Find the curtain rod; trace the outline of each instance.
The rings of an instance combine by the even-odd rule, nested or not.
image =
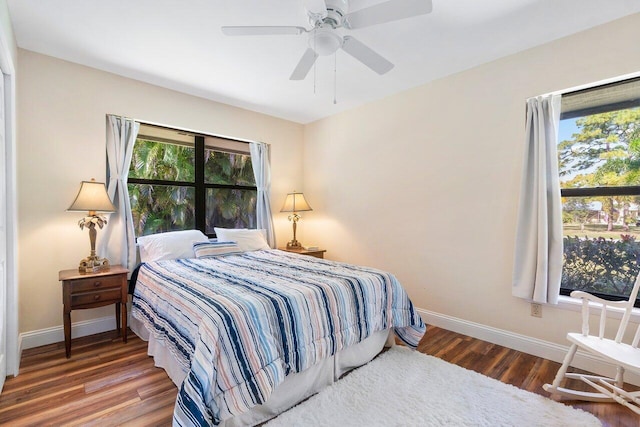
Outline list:
[[[251,143],[263,143],[269,145],[271,144],[265,142],[239,138],[205,132],[201,131],[197,131],[181,127],[169,126],[162,124],[154,122],[143,120],[133,118],[115,114],[107,114],[112,116],[123,117],[132,120],[141,124],[153,126],[162,128],[170,130],[175,130],[195,134],[233,141],[238,142],[250,144]]]

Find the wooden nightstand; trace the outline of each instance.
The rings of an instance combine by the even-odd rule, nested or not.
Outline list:
[[[318,258],[324,258],[324,254],[327,250],[319,249],[314,250],[298,249],[289,249],[285,247],[281,248],[278,248],[281,250],[293,253],[312,256]]]
[[[78,269],[63,270],[59,272],[59,279],[63,284],[63,313],[66,357],[70,359],[71,347],[71,310],[94,308],[111,304],[116,304],[116,322],[118,333],[122,334],[123,342],[127,343],[127,310],[126,306],[128,298],[127,269],[119,265],[111,266],[109,270],[95,273],[79,273]],[[121,331],[121,323],[123,328]]]

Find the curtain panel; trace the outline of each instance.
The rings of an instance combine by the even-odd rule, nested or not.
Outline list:
[[[111,215],[100,244],[100,253],[108,253],[110,261],[116,260],[122,265],[132,271],[136,264],[136,248],[134,228],[131,208],[127,185],[128,174],[133,152],[133,148],[140,128],[140,124],[131,119],[112,115],[108,115],[106,119],[106,145],[109,180],[107,186],[108,195],[116,207],[117,211]]]
[[[563,258],[562,211],[558,170],[557,145],[561,95],[549,95],[528,99],[526,107],[526,121],[525,154],[519,206],[512,293],[515,296],[539,303],[557,304],[560,288]]]
[[[276,248],[276,242],[270,203],[270,190],[271,182],[270,159],[270,145],[265,143],[257,142],[250,142],[250,148],[251,158],[256,182],[257,192],[256,212],[257,216],[257,229],[265,229],[268,244],[272,248]]]

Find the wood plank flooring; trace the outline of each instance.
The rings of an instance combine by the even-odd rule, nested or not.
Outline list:
[[[154,367],[152,358],[146,355],[146,343],[129,331],[128,344],[123,344],[114,331],[73,340],[71,360],[65,359],[64,342],[24,351],[19,376],[7,379],[0,400],[0,425],[15,426],[116,426],[170,426],[177,389],[162,369]],[[559,364],[452,332],[430,326],[420,345],[419,350],[526,390],[546,396],[541,385],[552,381]],[[640,418],[619,404],[572,402],[573,406],[595,414],[607,427],[640,427]]]

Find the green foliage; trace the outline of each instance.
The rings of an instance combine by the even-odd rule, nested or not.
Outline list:
[[[563,141],[558,144],[559,167],[560,177],[567,177],[581,171],[586,172],[575,183],[572,179],[564,182],[564,187],[627,185],[636,185],[640,183],[637,177],[637,172],[640,168],[640,108],[622,110],[591,115],[580,118],[575,123],[581,131],[573,135],[571,140]],[[633,176],[628,174],[634,172]]]
[[[195,228],[195,187],[172,185],[128,184],[136,236],[174,230],[191,229]],[[142,179],[174,181],[195,183],[195,151],[194,146],[167,143],[142,139],[137,139],[134,147],[129,177]],[[210,188],[206,192],[206,233],[213,233],[213,226],[235,228],[256,228],[256,190]],[[256,186],[250,156],[205,149],[205,162],[204,166],[205,180],[206,184]]]
[[[209,189],[206,194],[207,203],[206,232],[213,235],[213,227],[236,228],[256,228],[256,202],[257,192],[252,190]]]
[[[157,180],[164,180],[188,182],[194,182],[195,176],[195,170],[194,166],[195,158],[195,150],[193,146],[189,146],[165,143],[141,139],[137,139],[134,147],[131,164],[129,171],[129,178],[135,178]]]
[[[561,178],[565,178],[561,185],[565,188],[604,187],[629,186],[640,185],[640,107],[585,116],[575,121],[581,132],[572,135],[572,140],[564,141],[558,144],[559,172]],[[592,197],[585,200],[592,202],[602,202],[602,209],[607,215],[609,231],[613,229],[613,223],[620,215],[624,224],[634,223],[634,219],[627,217],[629,203],[637,199],[629,196],[610,196],[606,197]],[[570,221],[569,217],[565,215],[562,220]]]
[[[562,275],[562,288],[592,292],[615,296],[628,297],[640,268],[640,245],[633,236],[622,234],[620,239],[593,238],[565,237],[563,242],[564,246],[564,263]]]
[[[589,202],[586,198],[578,197],[573,198],[568,198],[563,204],[563,210],[562,214],[563,224],[584,224],[593,216],[594,212],[589,209]]]
[[[195,192],[194,188],[187,187],[140,184],[128,184],[129,193],[136,236],[176,230],[191,229],[195,228],[195,213],[194,209],[195,197]]]
[[[242,154],[221,152],[209,149],[205,149],[205,182],[211,184],[244,185],[255,186],[255,179],[250,156]]]

